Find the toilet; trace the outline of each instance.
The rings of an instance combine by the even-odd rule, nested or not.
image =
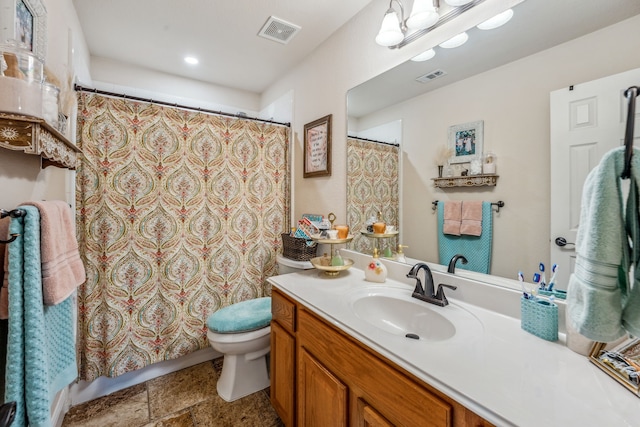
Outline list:
[[[266,356],[270,350],[271,297],[265,297],[245,301],[222,308],[211,315],[207,320],[208,331],[207,336],[210,344],[213,349],[224,355],[222,371],[217,383],[217,391],[219,396],[226,401],[231,402],[268,387],[270,383]]]
[[[224,356],[223,367],[217,386],[218,395],[226,401],[231,402],[268,387],[270,383],[267,358],[270,346],[271,297],[264,297],[240,302],[223,308],[210,315],[207,321],[208,330],[207,335],[211,347]],[[277,255],[278,274],[285,274],[313,268],[312,264],[308,261],[296,261]]]
[[[303,270],[314,269],[313,264],[309,261],[303,261],[293,260],[285,257],[281,255],[277,255],[276,260],[278,273],[279,275],[302,271]]]

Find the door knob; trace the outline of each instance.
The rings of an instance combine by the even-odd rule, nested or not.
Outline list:
[[[555,240],[556,245],[560,247],[563,247],[567,245],[575,245],[575,243],[569,242],[568,243],[564,237],[557,237]]]

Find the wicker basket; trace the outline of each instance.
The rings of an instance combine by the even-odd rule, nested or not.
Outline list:
[[[316,256],[317,244],[315,242],[311,245],[307,246],[307,240],[300,238],[295,238],[286,233],[281,234],[283,243],[283,256],[290,259],[298,261],[307,261]]]

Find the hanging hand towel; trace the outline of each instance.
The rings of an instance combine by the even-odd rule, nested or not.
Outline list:
[[[576,244],[576,263],[574,272],[570,278],[567,293],[567,307],[571,324],[579,333],[592,340],[600,342],[611,342],[623,336],[625,332],[621,320],[623,305],[629,290],[628,275],[630,264],[629,255],[630,251],[623,212],[623,200],[620,176],[624,166],[624,146],[610,151],[590,173],[584,183],[579,226]],[[640,167],[640,150],[634,149],[632,160],[632,188],[637,184]],[[639,324],[640,307],[636,307],[635,313],[629,313],[629,321],[635,316],[635,324]],[[638,212],[637,207],[628,211],[627,220],[637,219]]]
[[[8,257],[7,244],[0,244],[0,266],[2,270],[2,274],[0,274],[0,319],[4,320],[8,319]],[[0,220],[0,240],[9,240],[9,233],[8,231],[11,217],[6,217],[1,219]]]
[[[443,233],[453,235],[459,236],[461,234],[460,231],[462,215],[462,202],[458,201],[445,201],[444,204],[443,231]]]
[[[483,201],[464,201],[462,204],[462,208],[460,234],[465,235],[478,236],[482,236],[482,217]]]
[[[51,427],[50,409],[51,403],[57,392],[76,379],[77,375],[73,302],[71,297],[56,306],[44,306],[42,302],[42,292],[40,246],[40,219],[38,209],[32,206],[21,206],[28,214],[22,218],[12,218],[9,232],[21,234],[16,240],[9,244],[9,314],[7,344],[5,401],[14,401],[18,404],[13,426]]]
[[[444,233],[443,226],[444,207],[438,202],[438,245],[439,263],[446,266],[454,255],[461,254],[467,258],[468,263],[459,266],[459,268],[482,273],[489,274],[491,261],[492,247],[492,220],[493,214],[490,202],[482,202],[482,214],[483,232],[481,236],[460,235],[460,236],[449,235]]]
[[[46,305],[55,305],[65,300],[80,285],[85,281],[85,270],[79,254],[77,241],[75,233],[75,226],[71,210],[68,204],[62,201],[45,201],[39,202],[31,201],[23,204],[37,207],[41,217],[41,237],[42,277],[44,301]]]

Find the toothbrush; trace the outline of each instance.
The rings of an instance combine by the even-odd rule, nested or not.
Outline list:
[[[558,266],[557,264],[553,264],[552,269],[552,276],[550,279],[549,285],[548,287],[548,291],[553,291],[553,288],[555,284],[555,280],[557,272]]]
[[[524,276],[522,272],[520,271],[518,274],[518,280],[520,281],[523,293],[524,298],[526,299],[530,299],[530,297],[524,284]]]
[[[545,290],[546,288],[546,281],[545,266],[542,262],[540,263],[539,264],[539,268],[540,272],[542,272],[540,284],[540,287],[538,287],[542,290]]]

